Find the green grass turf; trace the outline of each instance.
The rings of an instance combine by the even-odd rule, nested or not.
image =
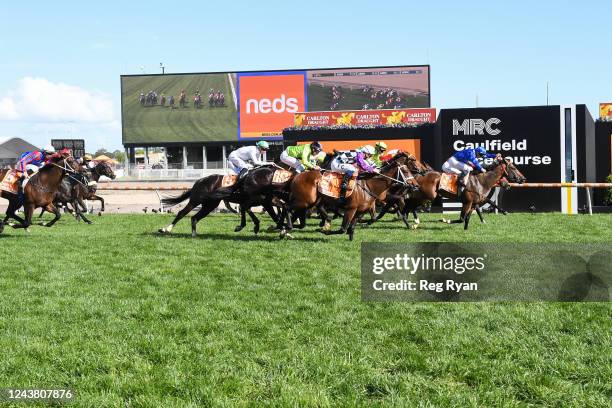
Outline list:
[[[122,99],[123,103],[122,118],[124,129],[124,143],[186,142],[209,141],[237,141],[237,115],[227,74],[211,74],[209,75],[180,75],[122,77]],[[150,90],[154,90],[159,93],[164,92],[167,96],[174,95],[176,109],[171,110],[168,106],[141,106],[139,102],[140,91],[146,93]],[[225,96],[225,107],[208,107],[208,93],[210,88],[223,91]],[[193,107],[193,95],[198,89],[203,97],[203,106],[200,110]],[[181,89],[186,89],[188,104],[186,108],[179,108],[179,97]]]
[[[400,222],[387,221],[357,230],[354,243],[345,236],[328,237],[314,232],[314,225],[296,233],[294,241],[279,241],[276,234],[253,235],[250,229],[237,234],[232,231],[238,220],[234,215],[212,216],[199,224],[200,237],[191,239],[189,220],[181,221],[170,237],[153,233],[171,220],[171,215],[110,215],[94,219],[95,225],[82,225],[65,216],[54,228],[32,227],[32,233],[9,229],[0,235],[0,351],[0,387],[70,387],[78,392],[74,406],[145,406],[149,407],[198,406],[344,406],[348,405],[395,406],[545,406],[603,407],[611,405],[612,350],[610,304],[511,303],[443,304],[419,303],[362,303],[360,299],[359,241],[403,242],[448,241],[594,242],[610,240],[611,215],[569,216],[554,214],[487,216],[486,226],[474,221],[469,231],[435,222],[439,215],[425,215],[420,230],[407,231]]]
[[[332,101],[330,87],[322,87],[319,85],[308,85],[308,111],[329,111]],[[360,90],[356,89],[343,88],[343,96],[339,103],[337,110],[361,110],[364,104],[370,104],[371,109],[377,109],[368,95],[364,95]],[[429,108],[427,96],[408,96],[402,95],[405,99],[408,107],[413,108]],[[383,101],[377,99],[377,103]]]

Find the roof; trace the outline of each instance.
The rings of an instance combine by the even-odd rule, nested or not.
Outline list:
[[[34,150],[38,150],[38,147],[35,146],[24,140],[20,138],[5,138],[0,140],[0,158],[7,159],[15,158],[19,157],[22,153]]]

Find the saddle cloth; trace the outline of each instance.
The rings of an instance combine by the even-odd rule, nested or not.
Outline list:
[[[0,190],[6,191],[13,194],[18,194],[19,188],[18,189],[19,173],[15,170],[9,170],[5,176],[0,184]]]
[[[287,170],[281,169],[277,169],[279,170],[275,170],[272,181],[273,184],[283,184],[287,182],[292,178],[293,174],[293,172]]]
[[[224,175],[221,183],[221,187],[229,187],[234,185],[235,184],[236,184],[238,177],[237,175]]]
[[[439,188],[452,194],[457,195],[457,185],[458,177],[456,174],[444,173],[441,176],[439,184]]]
[[[325,171],[318,185],[318,191],[323,194],[330,197],[335,198],[340,198],[340,192],[343,176],[343,174],[329,171]],[[355,173],[349,181],[347,186],[346,197],[349,197],[352,193],[356,185],[357,173]]]

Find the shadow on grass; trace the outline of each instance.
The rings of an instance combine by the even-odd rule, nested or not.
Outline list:
[[[282,241],[285,239],[280,239],[278,235],[273,236],[260,234],[256,235],[252,233],[249,235],[241,235],[238,233],[229,233],[225,234],[217,233],[199,233],[195,238],[189,233],[182,233],[162,234],[158,232],[146,232],[139,235],[146,236],[174,239],[212,239],[226,241],[265,241],[269,242]],[[292,233],[293,237],[292,241],[309,242],[328,242],[330,239],[323,236],[319,238],[307,237],[300,236],[299,233]]]

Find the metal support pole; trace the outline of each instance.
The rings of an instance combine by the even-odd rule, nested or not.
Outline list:
[[[145,168],[146,170],[149,166],[149,151],[148,147],[145,147],[144,150],[144,162]]]
[[[206,147],[204,144],[202,147],[203,169],[207,169],[207,152]]]
[[[125,148],[126,159],[124,165],[125,163],[125,167],[124,171],[126,176],[129,176],[130,174],[130,158],[131,160],[130,153],[130,148]]]
[[[587,205],[588,205],[589,215],[593,215],[592,209],[592,205],[590,192],[590,188],[588,187],[586,187]]]
[[[187,162],[188,164],[187,157],[187,146],[183,146],[183,169],[186,169],[187,167]]]
[[[223,168],[224,170],[227,169],[227,162],[226,151],[226,147],[224,144],[222,147],[222,152]]]

